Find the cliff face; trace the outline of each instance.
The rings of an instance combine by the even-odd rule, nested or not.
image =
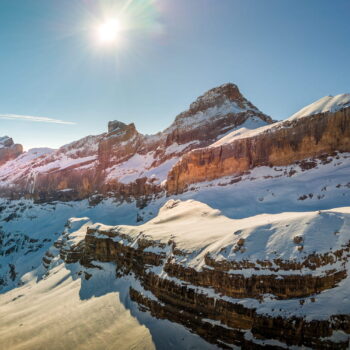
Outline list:
[[[139,305],[141,310],[148,311],[155,317],[168,320],[182,324],[210,342],[224,348],[234,345],[250,348],[256,348],[265,341],[273,348],[289,346],[306,346],[319,349],[346,349],[350,336],[350,318],[348,314],[348,305],[344,305],[341,297],[348,287],[348,266],[350,254],[349,212],[336,210],[323,212],[285,214],[231,221],[206,205],[192,201],[182,202],[170,200],[160,211],[156,218],[141,226],[120,226],[112,227],[96,224],[79,228],[74,221],[69,223],[64,234],[42,260],[45,268],[49,268],[57,248],[61,258],[68,264],[79,263],[92,271],[96,262],[113,262],[116,267],[116,279],[131,275],[138,281],[129,290],[130,298]],[[344,334],[341,340],[331,337],[338,332]],[[337,222],[336,228],[330,224]]]
[[[288,165],[307,158],[317,157],[337,152],[350,152],[350,107],[334,112],[327,112],[298,119],[287,120],[268,127],[264,127],[253,132],[233,137],[230,142],[192,151],[186,154],[182,158],[170,171],[167,180],[167,189],[169,193],[182,193],[189,184],[204,181],[211,180],[225,176],[236,175],[258,166],[273,166]]]
[[[22,152],[23,154],[23,149],[22,145],[18,144],[14,144],[13,139],[8,137],[9,136],[3,136],[5,137],[0,137],[0,166],[4,164],[8,161],[17,158]]]
[[[97,136],[89,136],[65,146],[45,156],[29,159],[25,164],[22,160],[19,164],[0,163],[0,187],[2,195],[7,195],[10,187],[12,196],[33,198],[38,201],[83,199],[90,196],[97,192],[103,195],[114,192],[118,198],[155,195],[161,190],[160,185],[166,178],[168,171],[178,160],[180,156],[197,147],[204,147],[216,141],[224,134],[244,125],[254,128],[272,123],[271,119],[260,111],[246,99],[242,95],[235,84],[226,84],[217,88],[210,90],[191,104],[189,109],[177,116],[173,124],[164,131],[154,135],[143,135],[139,133],[133,123],[127,125],[119,121],[111,121],[108,125],[108,132]],[[11,175],[12,168],[16,168],[16,173]]]

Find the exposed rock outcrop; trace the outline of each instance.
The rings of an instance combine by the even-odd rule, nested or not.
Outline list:
[[[99,165],[102,169],[106,169],[117,162],[121,162],[129,158],[136,153],[140,146],[143,137],[137,131],[134,123],[127,125],[118,121],[108,122],[108,132],[106,136],[101,139],[98,146],[98,159]]]
[[[23,153],[23,149],[22,145],[18,144],[14,144],[13,139],[7,136],[3,136],[5,137],[0,137],[0,166],[4,164],[8,161],[17,158],[19,155]]]

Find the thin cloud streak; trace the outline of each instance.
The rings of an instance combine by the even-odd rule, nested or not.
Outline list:
[[[62,120],[45,117],[33,116],[22,115],[10,114],[0,114],[0,119],[11,120],[19,120],[33,122],[53,123],[58,124],[62,124],[73,125],[77,124],[75,122],[65,121]]]

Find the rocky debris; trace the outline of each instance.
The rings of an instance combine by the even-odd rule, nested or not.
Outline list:
[[[2,231],[2,227],[0,227],[0,293],[2,288],[11,285],[16,285],[20,283],[19,279],[22,275],[21,271],[23,262],[30,254],[37,254],[43,248],[52,244],[50,239],[46,238],[40,239],[31,237],[25,234],[16,231],[14,232],[8,232]],[[22,258],[20,262],[14,258],[16,255]]]
[[[47,238],[42,240],[31,238],[24,234],[24,235],[17,232],[11,233],[5,233],[0,230],[0,256],[7,256],[15,252],[22,251],[24,255],[37,251],[44,246],[45,242],[48,242]]]
[[[169,172],[167,182],[167,189],[169,194],[184,192],[190,184],[211,180],[226,176],[238,175],[255,167],[264,166],[276,166],[289,165],[304,159],[332,154],[337,151],[344,152],[350,152],[350,106],[334,112],[327,112],[297,119],[287,120],[268,127],[263,127],[251,133],[244,134],[232,139],[230,143],[208,148],[197,149],[187,153],[182,158]],[[315,166],[314,162],[311,167]]]
[[[234,252],[239,252],[237,251],[244,252],[244,248],[243,248],[245,240],[242,238],[240,238],[236,244],[236,247],[234,248]]]
[[[303,242],[303,237],[301,236],[296,236],[293,238],[293,242],[296,244],[299,244]]]

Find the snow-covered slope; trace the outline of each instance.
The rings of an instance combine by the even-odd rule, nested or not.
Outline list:
[[[350,106],[350,94],[340,94],[335,96],[326,96],[303,108],[299,111],[291,116],[287,120],[291,121],[297,119],[305,117],[316,114],[328,112],[335,112],[342,109]]]
[[[205,265],[205,257],[208,253],[215,259],[233,261],[238,262],[248,260],[252,262],[277,259],[301,261],[314,252],[322,254],[345,247],[350,241],[350,207],[334,209],[320,212],[286,212],[278,214],[261,214],[256,216],[240,219],[229,219],[218,210],[210,207],[204,203],[192,200],[183,201],[175,200],[169,200],[160,210],[156,217],[143,225],[135,226],[106,226],[101,224],[89,225],[89,229],[95,229],[99,231],[110,231],[136,239],[146,239],[166,244],[170,238],[181,251],[188,255],[181,257],[181,264],[199,269]],[[298,245],[294,241],[295,237],[301,237],[303,251],[298,250]],[[245,241],[244,250],[234,250],[241,239]]]
[[[49,148],[34,148],[23,153],[14,159],[6,162],[0,169],[0,187],[11,187],[15,186],[17,179],[20,179],[24,176],[28,176],[28,183],[34,177],[37,171],[39,171],[40,167],[34,171],[34,169],[39,163],[45,159],[55,151]]]
[[[0,325],[1,349],[26,349],[30,350],[47,349],[110,349],[114,347],[121,349],[155,349],[149,330],[138,322],[123,305],[119,300],[119,293],[114,290],[108,290],[107,286],[113,287],[113,279],[108,280],[108,272],[104,278],[100,278],[95,274],[95,288],[90,292],[101,293],[99,297],[86,299],[80,295],[82,281],[62,264],[53,269],[49,274],[38,281],[38,272],[34,271],[25,276],[26,284],[0,297],[1,320]],[[101,286],[101,281],[105,287],[106,293]],[[113,276],[112,270],[109,274]]]
[[[111,264],[100,264],[100,270],[92,269],[84,269],[78,264],[65,265],[62,261],[58,261],[54,267],[48,272],[42,267],[25,275],[23,279],[26,284],[12,290],[4,295],[0,295],[0,308],[1,312],[0,327],[1,349],[21,349],[32,350],[45,349],[80,350],[131,349],[138,350],[167,349],[171,350],[182,349],[217,349],[212,345],[207,343],[197,335],[191,333],[184,327],[166,320],[156,319],[147,314],[140,312],[136,304],[132,303],[128,295],[129,286],[136,283],[129,278],[115,280],[115,266]],[[80,277],[82,273],[92,277],[87,280]]]

